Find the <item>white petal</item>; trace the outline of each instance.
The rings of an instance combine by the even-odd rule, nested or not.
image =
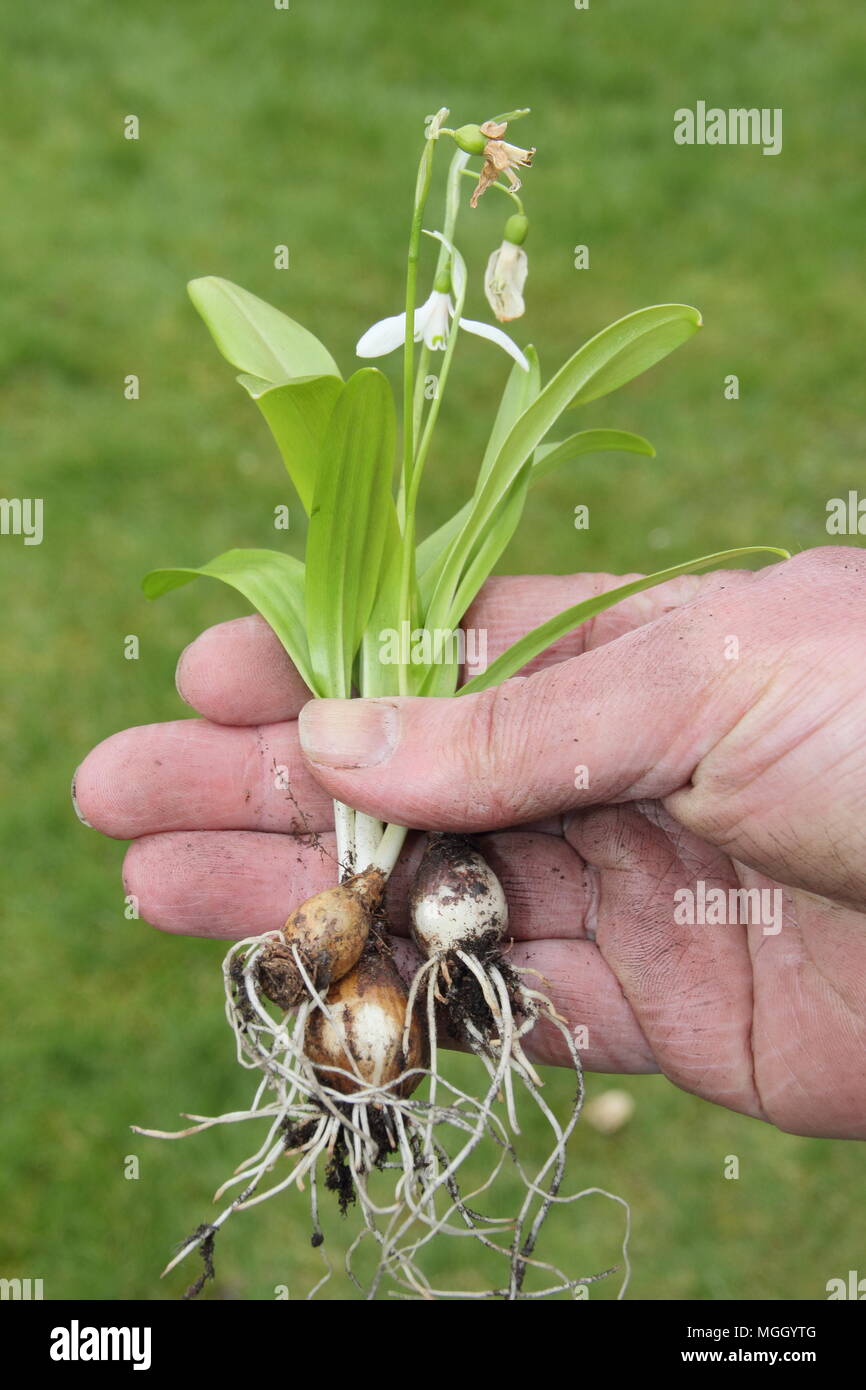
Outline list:
[[[514,320],[524,314],[525,308],[522,292],[527,277],[528,263],[525,251],[515,244],[506,241],[489,257],[484,278],[485,295],[499,322]]]
[[[356,346],[356,355],[360,357],[378,357],[388,354],[405,342],[406,312],[383,319],[371,326],[362,336]]]
[[[420,330],[418,326],[418,318],[416,314],[416,340],[422,335],[427,348],[444,351],[449,331],[449,320],[453,312],[449,294],[434,290],[423,308],[424,314]]]
[[[494,342],[504,349],[524,370],[529,371],[529,362],[523,353],[504,331],[494,326],[484,323],[461,318],[460,327],[471,333]]]

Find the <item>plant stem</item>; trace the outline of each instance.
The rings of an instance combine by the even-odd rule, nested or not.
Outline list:
[[[336,836],[336,848],[341,882],[355,873],[355,811],[344,803],[334,799],[334,813]]]
[[[376,818],[360,812],[355,812],[355,873],[361,873],[374,862],[376,852],[383,834],[383,823]]]
[[[423,217],[431,182],[435,139],[427,138],[418,170],[407,260],[403,378],[403,452],[401,482],[398,504],[398,516],[403,534],[401,566],[399,612],[402,620],[407,620],[411,626],[413,618],[414,564],[414,520],[409,507],[415,452],[414,363],[414,322],[417,291],[417,276]],[[401,662],[398,668],[399,694],[410,694],[409,672],[406,663]]]
[[[512,199],[521,215],[525,215],[524,208],[522,201],[517,194],[504,183],[497,181],[490,184],[489,187],[496,189]],[[477,179],[477,175],[471,170],[465,168],[462,172],[468,177]]]
[[[417,276],[424,209],[430,189],[435,141],[427,138],[419,164],[408,250],[405,306],[406,322],[403,369],[403,441],[402,484],[404,504],[414,461],[413,397],[414,387],[414,322],[417,292]]]
[[[390,823],[386,828],[380,842],[373,861],[374,866],[380,869],[387,879],[393,870],[397,862],[408,832],[407,828]]]
[[[444,360],[438,378],[436,393],[431,402],[420,443],[416,452],[415,439],[423,414],[423,393],[429,350],[425,344],[420,357],[418,376],[412,392],[412,466],[407,470],[404,463],[402,502],[403,547],[401,569],[400,609],[401,617],[409,622],[411,631],[414,616],[412,600],[414,589],[415,512],[419,488],[455,346],[459,319],[465,295],[465,286],[452,321]],[[452,244],[459,208],[460,177],[470,156],[458,149],[452,158],[448,173],[443,236]],[[399,694],[411,694],[408,666],[401,662],[399,669]],[[446,267],[451,256],[448,248],[441,244],[436,271],[437,277]],[[407,379],[404,375],[404,391]]]

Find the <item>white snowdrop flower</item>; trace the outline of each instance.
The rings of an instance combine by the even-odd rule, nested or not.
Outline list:
[[[435,287],[429,297],[414,313],[414,342],[423,341],[430,350],[445,350],[450,324],[456,313],[450,290]],[[377,321],[363,334],[356,346],[356,356],[367,358],[384,356],[404,344],[406,335],[406,312]],[[459,327],[468,332],[496,343],[525,370],[529,371],[529,364],[524,354],[504,331],[492,325],[460,316]],[[458,301],[462,301],[465,288],[465,266],[461,257],[439,232],[429,233],[443,242],[452,253],[450,278]]]

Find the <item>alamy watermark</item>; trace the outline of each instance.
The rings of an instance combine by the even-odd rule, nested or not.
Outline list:
[[[43,538],[43,498],[0,498],[0,535],[5,536],[9,535],[22,536],[24,545],[40,545]]]
[[[44,1280],[40,1278],[29,1278],[0,1278],[0,1301],[21,1301],[44,1300]]]
[[[399,629],[387,628],[379,632],[379,660],[382,665],[425,665],[456,664],[484,670],[487,665],[487,629],[437,629],[413,628],[408,620],[404,620]]]
[[[94,1361],[131,1362],[134,1371],[150,1369],[152,1357],[152,1328],[145,1326],[81,1326],[79,1320],[73,1319],[68,1327],[58,1326],[52,1329],[49,1356],[52,1361]]]
[[[697,880],[694,888],[680,888],[674,892],[674,922],[679,925],[760,925],[765,936],[779,934],[783,920],[783,893],[781,888],[734,888],[708,887],[704,880]]]
[[[694,109],[678,108],[674,113],[674,142],[680,145],[761,145],[763,155],[778,155],[782,149],[782,108],[728,108],[708,107],[704,100],[698,100]]]
[[[826,506],[827,516],[825,525],[827,533],[831,535],[866,535],[866,498],[861,498],[856,490],[848,490],[847,498],[837,497],[828,499]]]

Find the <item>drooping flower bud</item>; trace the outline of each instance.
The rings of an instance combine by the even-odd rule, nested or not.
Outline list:
[[[503,242],[489,257],[484,278],[485,295],[496,317],[503,322],[521,317],[525,311],[523,289],[528,271],[527,256],[521,245],[527,235],[529,224],[527,218],[521,214],[516,214],[509,218],[505,226]]]

